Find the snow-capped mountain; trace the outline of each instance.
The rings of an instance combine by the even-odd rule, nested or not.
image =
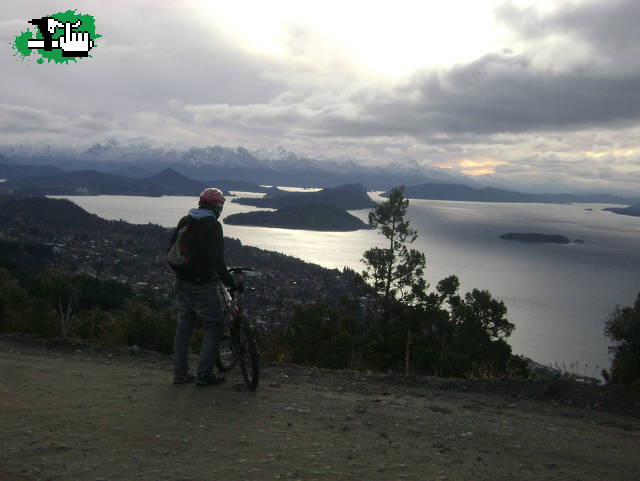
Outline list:
[[[197,148],[192,148],[181,154],[181,160],[184,162],[194,166],[212,166],[232,168],[244,168],[248,169],[257,168],[263,168],[265,165],[247,150],[241,147],[233,148],[227,148],[218,146],[213,147]]]
[[[0,146],[0,152],[16,162],[24,164],[53,165],[69,170],[95,169],[104,172],[112,172],[117,169],[136,167],[155,173],[167,168],[172,168],[194,179],[234,179],[257,183],[311,187],[324,187],[359,182],[372,189],[386,189],[399,184],[411,185],[430,182],[451,182],[475,185],[468,177],[452,171],[424,166],[410,158],[396,159],[385,165],[373,166],[351,158],[335,159],[296,154],[281,147],[272,150],[262,149],[250,151],[242,147],[231,148],[222,146],[192,147],[153,144],[143,137],[125,141],[112,137],[83,149],[79,148],[58,147],[53,145],[19,146]]]
[[[313,170],[340,176],[351,176],[355,178],[361,178],[364,183],[380,184],[384,178],[393,179],[400,179],[404,181],[394,183],[415,183],[418,179],[421,183],[434,182],[442,182],[461,183],[467,185],[476,185],[471,178],[453,170],[421,165],[413,159],[407,157],[396,159],[385,165],[366,165],[354,159],[346,158],[341,159],[321,158],[311,158],[307,156],[300,156],[281,147],[272,150],[260,149],[253,152],[257,158],[268,164],[270,168],[280,172],[289,171],[308,171]]]

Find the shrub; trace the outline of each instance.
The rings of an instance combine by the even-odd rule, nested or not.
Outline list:
[[[612,383],[628,384],[640,381],[640,292],[632,307],[622,307],[617,306],[606,322],[604,332],[615,344],[609,347],[610,352],[613,356],[611,368],[611,372],[608,376]]]
[[[118,326],[123,324],[118,312],[109,312],[99,308],[83,311],[73,316],[70,322],[70,336],[88,339],[100,340],[115,344],[126,341],[126,332]]]
[[[59,320],[55,312],[45,300],[32,297],[6,269],[0,267],[0,332],[21,332],[44,337],[54,336],[58,334],[58,324]]]
[[[285,328],[277,327],[270,327],[272,328],[258,330],[257,337],[261,357],[266,360],[278,362],[290,361],[291,357],[291,351],[285,335]]]
[[[19,306],[24,305],[27,295],[26,291],[22,288],[17,280],[13,278],[6,268],[0,268],[0,332],[4,332],[16,330],[14,317],[16,311]]]
[[[143,302],[136,300],[132,300],[127,303],[123,313],[125,321],[127,334],[126,343],[130,345],[135,345],[160,352],[164,354],[170,354],[173,350],[173,346],[175,322],[168,309],[156,309]]]
[[[361,334],[363,328],[347,313],[338,311],[320,303],[316,303],[305,308],[298,307],[292,320],[287,329],[283,331],[283,340],[286,347],[286,352],[290,354],[290,362],[314,365],[320,367],[337,369],[350,367],[354,358],[358,358],[363,342]],[[270,341],[275,344],[275,339]]]

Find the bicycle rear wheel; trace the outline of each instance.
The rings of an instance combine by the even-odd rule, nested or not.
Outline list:
[[[260,375],[259,374],[259,360],[254,333],[246,319],[237,319],[238,323],[237,340],[238,356],[242,373],[248,390],[254,390],[258,387]]]
[[[227,372],[235,366],[238,360],[238,356],[236,351],[233,346],[232,338],[228,330],[226,328],[219,345],[219,353],[216,359],[216,366],[220,372]]]

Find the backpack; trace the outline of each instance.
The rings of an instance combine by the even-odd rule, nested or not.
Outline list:
[[[173,244],[170,248],[167,254],[167,260],[171,268],[174,268],[186,265],[189,261],[192,254],[190,246],[192,238],[193,237],[189,229],[189,221],[178,231],[175,242]]]

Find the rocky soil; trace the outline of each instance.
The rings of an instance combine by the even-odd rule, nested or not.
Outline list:
[[[640,408],[637,392],[615,390],[551,379],[527,382],[472,380],[462,381],[324,370],[281,364],[265,364],[261,384],[256,392],[247,392],[237,369],[231,372],[223,386],[171,385],[171,358],[137,349],[108,347],[82,342],[32,340],[5,336],[0,338],[0,481],[55,480],[75,481],[172,480],[476,480],[640,480]]]

